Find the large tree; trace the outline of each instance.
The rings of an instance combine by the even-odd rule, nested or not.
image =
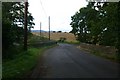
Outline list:
[[[3,53],[3,57],[6,56],[6,53],[10,47],[12,47],[14,43],[18,43],[21,44],[23,43],[24,27],[24,8],[25,6],[23,2],[3,2],[2,5],[2,39]],[[33,19],[34,21],[33,15],[32,17],[31,13],[28,12],[28,29],[31,28],[33,28],[34,24]]]
[[[70,25],[71,25],[72,29],[73,28],[71,32],[75,34],[77,37],[79,41],[84,42],[95,44],[107,45],[111,46],[115,46],[117,41],[117,37],[118,38],[116,30],[117,30],[117,25],[120,24],[118,18],[117,20],[118,16],[116,15],[120,14],[116,11],[118,11],[118,5],[117,5],[118,3],[99,2],[88,2],[90,3],[86,6],[88,7],[81,8],[76,14],[71,17],[72,21]]]

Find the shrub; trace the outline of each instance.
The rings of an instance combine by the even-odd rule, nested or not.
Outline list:
[[[62,33],[62,31],[58,31],[58,33]]]
[[[66,38],[62,37],[59,37],[61,38],[57,41],[61,42],[65,42]]]
[[[56,33],[56,31],[53,31],[53,33]]]

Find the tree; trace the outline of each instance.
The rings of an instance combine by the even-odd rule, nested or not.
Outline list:
[[[70,24],[72,28],[72,31],[70,32],[74,33],[77,38],[77,40],[81,41],[82,42],[96,44],[107,45],[111,46],[115,46],[117,41],[118,36],[117,35],[116,30],[117,32],[117,24],[120,24],[118,18],[117,20],[118,16],[117,17],[118,13],[117,11],[119,10],[117,5],[118,3],[99,2],[89,2],[87,6],[88,7],[84,7],[80,9],[76,14],[71,17],[72,22]]]
[[[9,54],[10,56],[10,53],[8,53],[9,49],[9,48],[14,47],[14,43],[24,44],[23,43],[24,27],[24,3],[20,2],[22,3],[18,2],[3,2],[2,5],[2,39],[3,43],[2,41],[3,49],[2,47],[3,51],[3,58]],[[33,27],[34,23],[33,21],[34,19],[31,14],[31,13],[28,12],[28,28],[31,27]]]
[[[63,31],[58,31],[58,33],[61,33]]]
[[[56,33],[56,31],[53,31],[53,33]]]

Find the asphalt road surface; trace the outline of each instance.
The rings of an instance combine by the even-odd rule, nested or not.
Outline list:
[[[119,76],[119,64],[110,61],[106,59],[100,58],[102,57],[95,56],[79,49],[74,45],[66,44],[59,44],[59,46],[53,48],[48,50],[43,54],[42,59],[38,64],[32,72],[30,76],[32,78],[118,78]]]

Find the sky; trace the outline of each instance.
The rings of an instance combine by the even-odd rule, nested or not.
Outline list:
[[[51,26],[50,30],[53,31],[59,31],[68,32],[72,30],[72,27],[70,26],[71,20],[71,16],[72,16],[78,11],[79,11],[80,8],[85,7],[88,3],[87,4],[86,0],[28,0],[29,4],[29,6],[28,11],[33,14],[31,15],[34,17],[34,21],[35,25],[33,30],[39,30],[40,28],[40,21],[42,25],[42,28],[40,29],[47,31],[49,30],[48,25],[48,18],[50,15],[50,28]]]

